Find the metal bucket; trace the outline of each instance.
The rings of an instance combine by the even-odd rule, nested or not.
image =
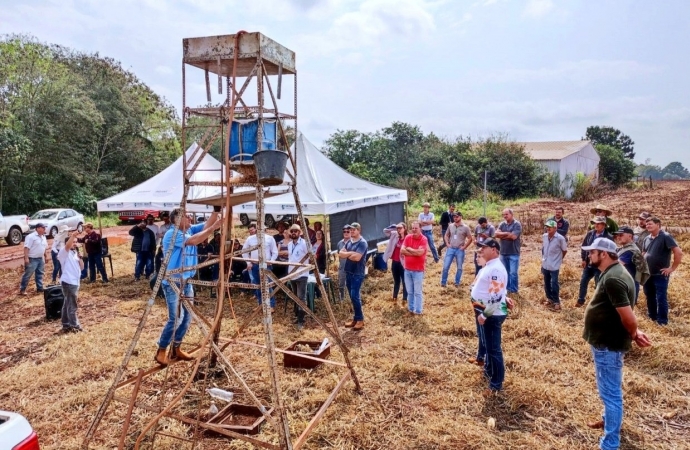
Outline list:
[[[259,183],[266,186],[271,186],[283,184],[288,156],[286,152],[274,150],[262,150],[255,153],[253,159]]]

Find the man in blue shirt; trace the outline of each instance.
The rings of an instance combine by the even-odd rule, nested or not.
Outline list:
[[[366,257],[368,246],[367,242],[361,235],[361,225],[356,222],[351,224],[351,237],[350,241],[346,242],[345,246],[339,253],[339,258],[345,258],[346,285],[352,302],[354,312],[354,316],[353,320],[346,322],[344,326],[358,330],[364,329],[364,319],[361,302],[360,291],[365,275]]]
[[[172,247],[172,251],[167,266],[167,271],[193,266],[198,263],[197,246],[221,226],[222,220],[218,213],[221,207],[214,207],[214,211],[207,222],[200,224],[192,225],[192,215],[182,215],[179,209],[174,210],[170,215],[171,222],[178,225],[177,233],[174,228],[168,230],[163,238],[163,251],[165,255]],[[168,310],[168,319],[162,331],[158,344],[158,349],[154,359],[161,365],[167,365],[172,360],[192,360],[192,356],[182,351],[180,346],[189,326],[191,316],[184,306],[180,308],[178,295],[167,279],[162,282]],[[184,295],[189,298],[194,297],[193,286],[183,281],[195,275],[196,269],[191,269],[186,271],[169,275],[179,290],[184,283]],[[166,354],[166,350],[172,340],[173,344],[169,360]]]

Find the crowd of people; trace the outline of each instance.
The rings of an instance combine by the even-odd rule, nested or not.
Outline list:
[[[634,310],[641,286],[646,299],[648,318],[662,327],[668,324],[668,289],[670,276],[682,262],[682,252],[671,234],[661,229],[661,220],[646,211],[641,212],[634,226],[618,226],[610,209],[598,204],[591,211],[590,227],[580,245],[581,275],[575,308],[584,307],[590,281],[595,280],[595,291],[585,311],[583,338],[590,344],[595,365],[597,386],[604,405],[603,419],[594,421],[588,426],[604,429],[601,448],[617,448],[623,416],[622,385],[623,357],[634,341],[640,348],[651,345],[649,338],[638,328]],[[443,258],[440,285],[445,288],[454,262],[455,266],[454,287],[460,287],[466,253],[474,243],[474,274],[469,297],[475,318],[478,342],[476,355],[468,361],[483,368],[490,394],[502,390],[505,374],[500,330],[518,295],[522,226],[509,207],[502,211],[503,220],[495,227],[483,216],[472,229],[463,222],[463,216],[452,204],[440,217],[442,243],[436,248],[433,231],[436,221],[427,202],[416,221],[395,224],[383,230],[388,239],[383,261],[391,260],[393,283],[392,301],[397,302],[400,295],[411,316],[423,315],[423,289],[428,255],[436,262]],[[159,269],[161,256],[172,248],[168,271],[195,265],[202,259],[221,252],[219,207],[206,223],[192,225],[192,216],[182,216],[178,210],[162,217],[163,225],[156,226],[152,215],[129,231],[133,238],[131,250],[136,253],[134,278],[149,277]],[[101,260],[101,236],[87,222],[83,232],[62,230],[50,250],[54,262],[53,283],[59,275],[65,299],[62,322],[64,331],[81,331],[76,312],[79,282],[89,276],[92,283],[99,272],[104,283],[109,282]],[[279,278],[300,269],[309,257],[308,239],[317,263],[317,271],[325,273],[327,253],[322,224],[315,221],[314,226],[303,231],[298,224],[278,223],[276,236],[264,232],[264,257],[268,268]],[[361,288],[365,278],[368,247],[359,222],[343,226],[343,237],[337,244],[339,301],[351,298],[353,317],[343,325],[356,331],[364,328]],[[555,311],[562,309],[559,274],[568,250],[570,225],[560,206],[544,222],[544,232],[541,237],[541,271],[544,289],[543,305]],[[175,359],[193,359],[179,348],[189,326],[190,314],[178,301],[183,279],[194,276],[196,270],[171,274],[171,280],[162,281],[169,317],[159,337],[155,361],[164,365]],[[37,291],[43,291],[43,273],[47,248],[44,224],[38,224],[24,242],[25,269],[19,292],[24,296],[31,276],[35,275]],[[234,251],[244,250],[243,259],[233,259],[230,275],[231,280],[260,284],[257,227],[251,223],[245,243],[233,242]],[[290,283],[292,294],[305,303],[308,271],[303,270]],[[294,320],[298,330],[304,327],[305,311],[294,301]],[[218,280],[217,264],[202,272],[212,280]],[[192,285],[185,282],[184,296],[194,297]],[[82,243],[87,254],[82,256],[77,249],[77,243]],[[270,292],[270,308],[275,309],[275,296]],[[261,305],[262,293],[256,289],[257,302]],[[174,233],[174,223],[179,225],[179,233]]]

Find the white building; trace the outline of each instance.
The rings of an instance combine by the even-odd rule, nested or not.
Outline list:
[[[600,158],[590,141],[586,140],[573,141],[533,142],[524,142],[518,143],[524,146],[525,151],[533,159],[546,168],[549,172],[559,174],[560,186],[568,199],[572,194],[573,190],[572,183],[576,173],[580,172],[587,176],[594,175],[597,179]]]

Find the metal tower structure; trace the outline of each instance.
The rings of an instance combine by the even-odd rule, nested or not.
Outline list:
[[[298,193],[296,154],[289,146],[285,123],[290,121],[297,136],[297,75],[294,52],[261,34],[241,31],[232,35],[183,39],[182,89],[183,95],[182,144],[186,148],[187,135],[193,130],[203,129],[203,135],[192,155],[184,157],[184,190],[180,205],[182,217],[192,202],[222,207],[221,245],[218,253],[201,263],[175,270],[166,270],[173,248],[167,251],[154,288],[113,382],[86,433],[82,448],[90,448],[93,441],[112,445],[112,426],[119,429],[118,448],[169,448],[174,441],[193,449],[201,448],[209,434],[243,440],[259,447],[273,449],[300,449],[347,381],[351,379],[358,394],[361,390],[321,278],[315,276],[328,319],[321,318],[289,290],[286,283],[312,270],[318,273],[310,242],[306,239],[310,255],[308,263],[283,263],[296,268],[280,279],[268,268],[264,250],[264,197],[278,194],[269,187],[280,183],[293,194],[302,229],[307,230]],[[193,361],[146,367],[135,363],[137,349],[162,281],[177,273],[219,264],[218,281],[184,280],[181,286],[170,283],[180,295],[180,301],[191,315],[200,337],[192,349]],[[344,372],[322,405],[294,440],[288,418],[289,402],[281,389],[281,372],[277,360],[278,353],[316,361]],[[327,334],[340,351],[343,362],[317,358],[305,353],[276,348],[270,299],[272,289],[280,290],[303,309]],[[205,392],[212,378],[218,376],[235,386],[271,428],[254,437],[225,427],[214,418],[205,416],[211,402]],[[243,250],[234,250],[233,206],[253,200],[257,203],[257,246]],[[252,157],[266,151],[283,152],[287,157],[287,170],[279,177],[265,178]],[[190,67],[204,72],[207,106],[187,107],[187,71]],[[244,317],[235,316],[232,294],[239,288],[260,290],[262,303]],[[229,281],[232,259],[241,259],[259,265],[260,281],[257,285]],[[194,176],[203,157],[218,143],[222,149],[223,169],[201,181]],[[260,350],[269,377],[249,380],[240,364],[248,349]],[[289,114],[279,112],[283,77],[293,77],[294,110]],[[263,343],[240,340],[250,324],[260,316],[263,330]],[[207,288],[216,294],[208,299],[183,297],[185,283]],[[190,200],[190,194],[197,186],[218,188],[218,195]],[[212,105],[211,75],[217,76],[218,94],[225,96],[216,106]],[[222,316],[229,310],[232,314],[231,329],[221,331]],[[243,254],[258,249],[258,260],[246,259]],[[107,418],[110,428],[104,437],[102,421]],[[113,400],[126,406],[122,408],[110,408]],[[318,376],[318,371],[304,372],[305,377]],[[250,86],[255,88],[256,98],[252,98]],[[176,224],[173,234],[181,233]]]

